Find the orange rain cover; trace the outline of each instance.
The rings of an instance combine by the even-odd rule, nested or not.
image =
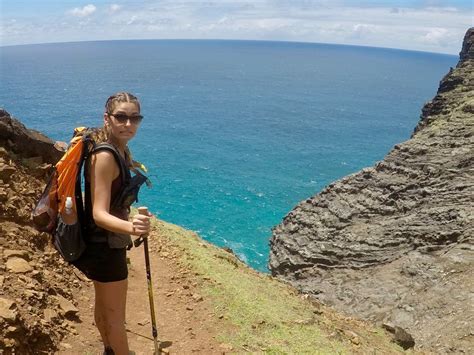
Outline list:
[[[76,177],[79,172],[79,166],[84,142],[83,141],[81,136],[78,136],[71,139],[70,146],[67,151],[61,159],[56,165],[58,187],[57,194],[59,202],[59,207],[58,209],[59,213],[63,213],[65,208],[66,197],[72,197],[73,203],[73,210],[76,211],[75,200],[75,191]]]

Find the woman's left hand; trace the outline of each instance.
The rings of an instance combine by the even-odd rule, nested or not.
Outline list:
[[[137,214],[133,216],[132,220],[133,230],[132,234],[138,236],[149,233],[151,225],[150,220],[153,215],[149,212],[148,211],[148,215]]]

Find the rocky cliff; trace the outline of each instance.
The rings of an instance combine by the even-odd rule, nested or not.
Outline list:
[[[62,154],[61,150],[56,148],[54,142],[38,132],[28,129],[4,110],[0,109],[0,354],[27,354],[50,353],[56,349],[63,336],[75,332],[75,325],[78,321],[73,295],[81,288],[81,283],[71,267],[62,262],[52,247],[47,234],[38,232],[31,227],[30,218],[31,211],[45,184],[45,179],[51,170],[52,166]]]
[[[443,352],[459,352],[474,353],[474,160],[474,27],[466,33],[458,65],[442,79],[436,97],[423,107],[420,121],[410,139],[394,147],[385,158],[374,166],[346,177],[328,186],[318,194],[298,204],[272,232],[269,266],[273,275],[294,285],[302,291],[347,313],[385,324],[387,328],[401,327],[413,335],[418,348]]]

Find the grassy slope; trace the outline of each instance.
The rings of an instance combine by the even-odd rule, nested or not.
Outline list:
[[[243,264],[232,254],[205,242],[195,233],[159,220],[155,220],[154,227],[156,237],[151,239],[151,245],[180,256],[182,264],[194,274],[203,294],[215,311],[216,319],[224,323],[218,340],[231,345],[236,352],[253,352],[305,354],[344,354],[348,353],[375,354],[401,353],[402,349],[390,341],[390,337],[382,330],[360,321],[336,313],[332,310],[299,294],[291,287],[265,274],[257,272]]]

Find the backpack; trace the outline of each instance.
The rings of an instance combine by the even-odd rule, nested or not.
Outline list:
[[[87,232],[87,226],[91,224],[86,218],[82,189],[82,170],[86,174],[84,166],[91,154],[104,149],[112,152],[121,170],[122,182],[122,189],[115,197],[111,203],[111,208],[129,208],[131,204],[138,200],[138,192],[143,183],[151,184],[147,177],[136,170],[137,166],[146,172],[146,168],[142,164],[134,162],[131,168],[136,174],[131,178],[129,167],[125,166],[119,152],[113,145],[106,143],[96,144],[91,135],[96,129],[92,128],[79,127],[74,130],[73,136],[65,153],[56,165],[50,178],[32,213],[33,224],[38,231],[50,233],[53,238],[53,244],[65,261],[72,262],[78,259],[85,249],[86,245],[83,235]]]

